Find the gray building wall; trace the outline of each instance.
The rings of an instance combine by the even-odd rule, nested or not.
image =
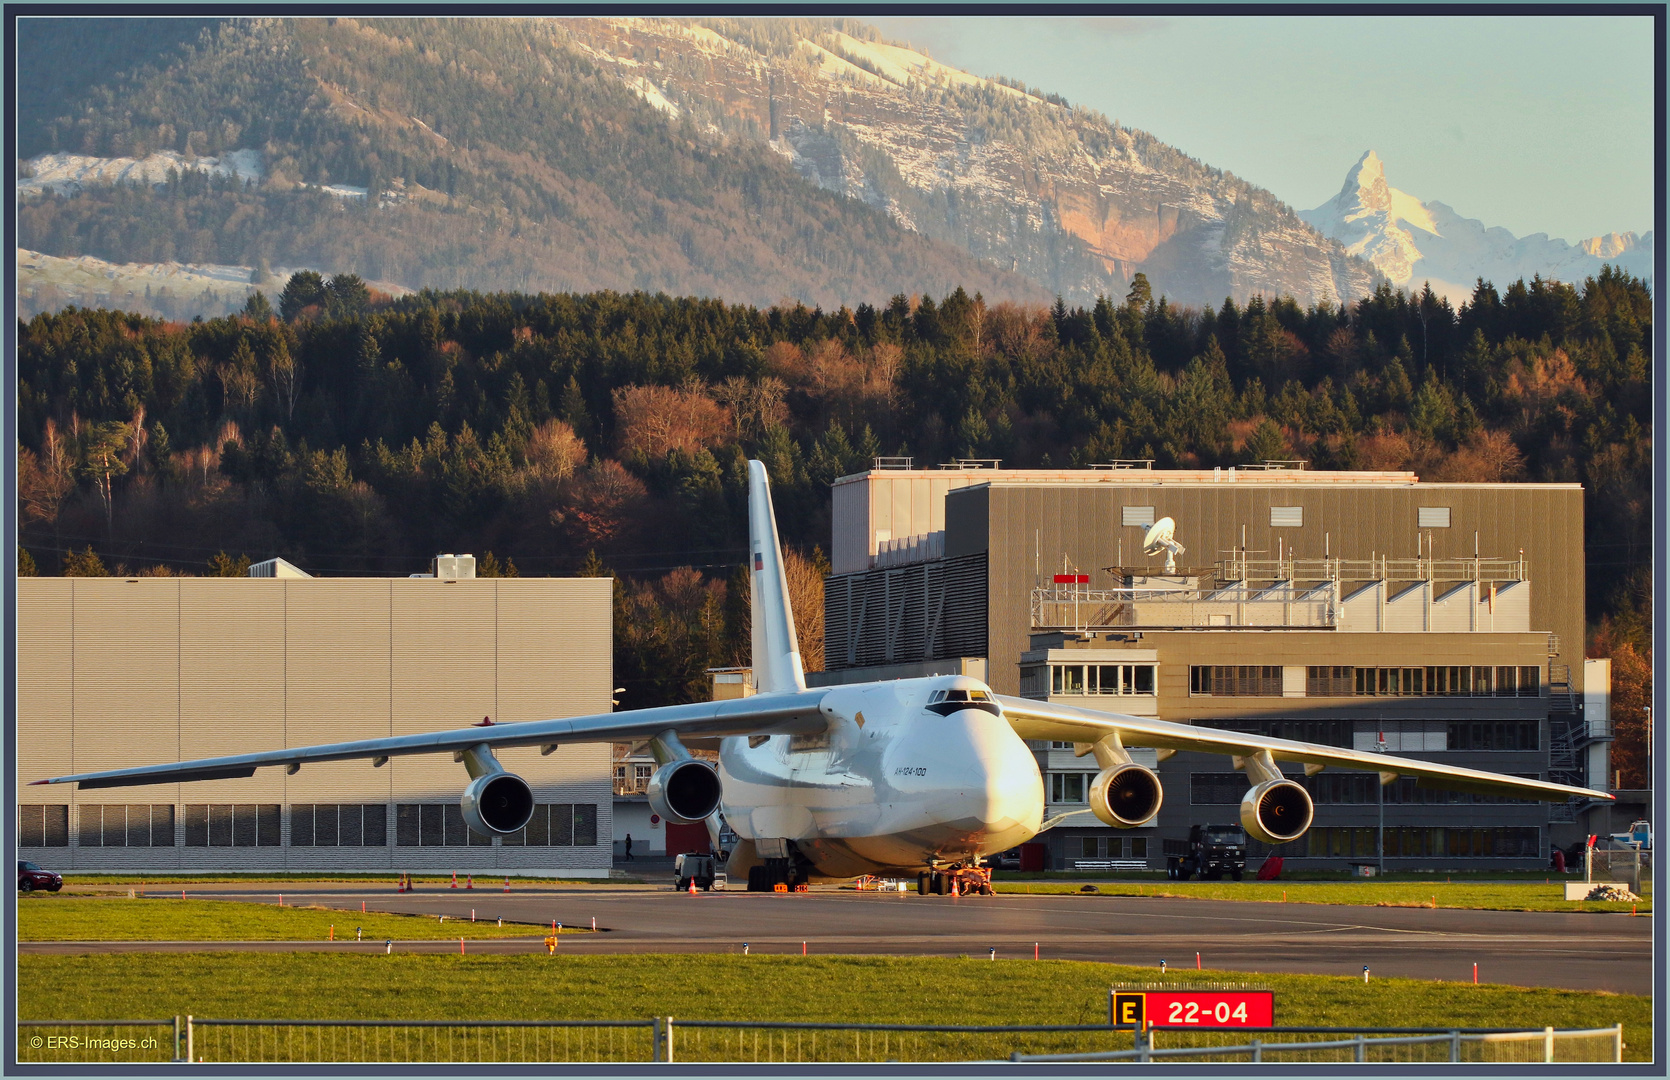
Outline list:
[[[503,723],[609,712],[612,679],[609,579],[411,579],[25,578],[18,582],[18,769],[21,782],[75,772],[462,727],[489,717]],[[505,767],[529,780],[540,803],[595,805],[596,841],[583,846],[399,845],[399,805],[456,804],[469,777],[447,754],[395,758],[380,769],[362,761],[308,765],[294,775],[269,767],[246,779],[86,791],[69,786],[20,787],[23,805],[68,806],[68,846],[24,848],[23,856],[63,870],[442,870],[603,875],[610,866],[612,792],[608,744],[566,746],[545,758],[533,747],[500,752]],[[293,806],[385,805],[383,846],[290,846]],[[173,806],[173,846],[81,846],[83,807]],[[280,844],[187,846],[188,806],[281,807]]]

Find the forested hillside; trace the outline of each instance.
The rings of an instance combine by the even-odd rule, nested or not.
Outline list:
[[[238,573],[238,559],[282,556],[316,574],[410,574],[441,550],[493,554],[484,573],[622,573],[619,666],[635,706],[690,694],[705,667],[746,656],[746,592],[726,588],[745,551],[745,457],[768,463],[783,534],[805,554],[803,606],[814,608],[816,546],[829,543],[829,482],[883,454],[909,454],[927,465],[956,456],[1002,458],[1008,467],[1086,465],[1116,457],[1155,459],[1160,468],[1306,458],[1313,468],[1415,469],[1424,479],[1577,481],[1586,485],[1590,614],[1606,642],[1646,650],[1650,511],[1649,294],[1642,282],[1609,270],[1579,289],[1534,280],[1499,290],[1483,282],[1459,312],[1437,297],[1382,290],[1349,308],[1254,301],[1201,311],[1152,300],[1140,278],[1130,296],[1081,308],[991,304],[962,290],[831,311],[640,294],[538,295],[432,293],[376,300],[356,278],[296,275],[272,304],[259,295],[242,316],[179,325],[101,309],[41,315],[20,326],[19,479],[24,560],[43,573]]]

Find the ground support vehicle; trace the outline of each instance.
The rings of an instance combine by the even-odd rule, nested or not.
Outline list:
[[[707,854],[688,853],[678,855],[675,860],[674,875],[674,888],[680,891],[688,890],[692,884],[703,890],[709,890],[713,888],[716,876],[715,861],[713,856]]]
[[[1192,825],[1188,840],[1165,840],[1164,847],[1168,879],[1188,880],[1197,875],[1203,880],[1220,880],[1226,873],[1239,882],[1244,875],[1246,858],[1246,832],[1239,824],[1227,825]]]

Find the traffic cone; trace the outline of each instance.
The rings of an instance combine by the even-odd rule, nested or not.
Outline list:
[[[508,894],[511,890],[508,876],[506,876],[504,882],[504,886],[503,891]]]
[[[452,878],[450,888],[454,889],[458,889],[457,880],[457,876],[455,870],[452,874]]]
[[[694,879],[691,877],[688,887],[688,893],[691,895],[696,895],[696,885]]]
[[[959,896],[958,884],[957,879],[953,876],[951,883],[950,895],[953,897]]]
[[[467,878],[467,882],[466,887],[467,890],[473,890],[473,874],[469,874]]]

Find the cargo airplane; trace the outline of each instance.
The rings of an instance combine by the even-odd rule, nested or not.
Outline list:
[[[1606,792],[1388,755],[1116,714],[997,694],[973,677],[941,676],[811,688],[805,684],[765,467],[749,461],[753,679],[758,691],[751,697],[570,718],[481,726],[62,776],[34,783],[78,783],[82,789],[247,777],[263,766],[296,770],[314,763],[367,758],[377,767],[398,755],[452,753],[469,774],[461,799],[464,819],[480,835],[513,835],[528,823],[536,801],[528,782],[504,769],[494,754],[501,748],[539,746],[546,754],[567,743],[647,741],[658,766],[648,785],[650,808],[671,822],[706,822],[717,840],[720,816],[738,836],[726,867],[733,878],[747,871],[750,889],[875,873],[917,873],[922,890],[940,892],[944,882],[978,880],[982,857],[1014,847],[1049,827],[1042,776],[1025,740],[1070,741],[1099,768],[1089,791],[1090,812],[1112,828],[1134,828],[1157,815],[1164,795],[1157,773],[1131,758],[1131,747],[1154,748],[1161,759],[1181,750],[1226,754],[1249,781],[1239,814],[1249,836],[1273,845],[1299,838],[1311,827],[1314,805],[1304,786],[1284,774],[1277,762],[1300,763],[1308,775],[1329,767],[1378,772],[1384,784],[1405,775],[1421,786],[1556,801],[1577,796],[1610,802]],[[690,751],[717,748],[717,767]]]

